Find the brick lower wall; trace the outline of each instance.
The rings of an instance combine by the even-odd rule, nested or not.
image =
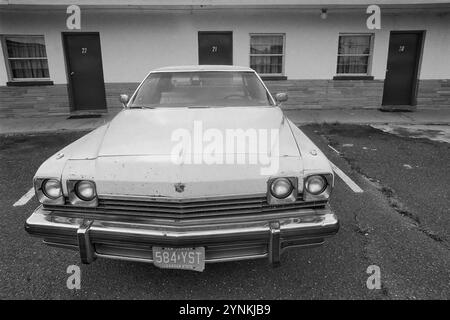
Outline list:
[[[265,81],[272,95],[278,92],[288,92],[288,101],[282,104],[284,109],[330,109],[343,108],[348,109],[359,108],[380,108],[383,89],[383,81],[379,80],[368,81],[364,80],[289,80],[285,81]]]
[[[0,118],[19,117],[35,117],[53,115],[69,114],[70,110],[68,97],[67,86],[63,84],[56,84],[58,85],[42,86],[10,87],[4,86],[0,86]]]
[[[420,80],[417,95],[417,108],[450,108],[450,79],[445,80]]]
[[[359,109],[363,108],[374,109],[381,107],[383,88],[383,80],[287,80],[285,81],[266,81],[266,85],[273,94],[280,92],[288,92],[289,100],[283,105],[284,109]],[[33,117],[70,114],[67,86],[63,84],[48,86],[10,87],[0,86],[0,118],[19,117]],[[417,108],[450,108],[450,79],[448,80],[420,80],[417,97]],[[123,93],[131,95],[139,83],[107,83],[105,86],[108,112],[119,111],[122,107],[118,99],[119,95]]]

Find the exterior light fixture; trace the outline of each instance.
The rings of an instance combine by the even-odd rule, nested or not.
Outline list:
[[[321,12],[320,16],[322,20],[323,18],[323,20],[327,19],[327,9],[323,8],[322,7]]]

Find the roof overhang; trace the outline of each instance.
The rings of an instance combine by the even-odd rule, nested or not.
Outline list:
[[[450,0],[227,0],[116,0],[77,0],[76,4],[85,8],[118,9],[154,9],[158,10],[165,9],[193,10],[246,8],[253,9],[289,9],[293,8],[310,9],[324,8],[333,9],[338,9],[365,8],[370,5],[378,5],[383,8],[390,9],[400,9],[408,8],[412,9],[427,8],[450,8]],[[58,9],[66,8],[71,5],[75,4],[73,0],[0,0],[0,8],[21,9],[33,8]]]

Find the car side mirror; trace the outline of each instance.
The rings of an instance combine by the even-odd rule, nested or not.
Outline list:
[[[275,100],[279,103],[284,102],[288,100],[288,94],[286,93],[277,93],[275,96]]]
[[[126,108],[129,101],[129,96],[126,94],[121,94],[119,99],[122,104],[124,108]]]

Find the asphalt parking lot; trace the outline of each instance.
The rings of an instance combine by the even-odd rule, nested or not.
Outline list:
[[[355,192],[342,178],[337,178],[331,204],[341,221],[341,229],[337,235],[318,248],[301,250],[292,248],[283,255],[281,267],[274,269],[264,260],[209,264],[203,273],[173,270],[161,270],[149,264],[107,260],[98,260],[90,265],[82,265],[76,252],[48,247],[26,233],[22,225],[38,203],[34,197],[22,205],[12,206],[30,189],[33,175],[41,163],[49,156],[84,134],[80,132],[32,135],[2,136],[0,142],[0,173],[2,177],[0,205],[2,218],[0,226],[0,299],[231,299],[450,299],[450,219],[448,186],[450,182],[450,144],[404,133],[396,135],[367,126],[349,125],[310,125],[301,127],[340,170],[364,192]],[[69,275],[66,269],[71,265],[81,266],[81,288],[71,290],[65,285]],[[379,266],[381,278],[381,289],[368,289],[366,282],[370,274],[366,273],[369,266]]]

